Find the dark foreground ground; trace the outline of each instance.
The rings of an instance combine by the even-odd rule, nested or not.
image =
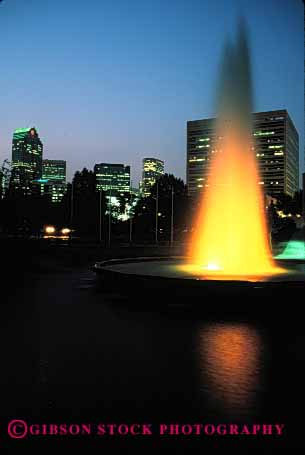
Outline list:
[[[270,453],[276,448],[304,448],[302,415],[305,409],[305,375],[303,371],[305,341],[303,317],[301,311],[305,295],[294,295],[282,302],[268,298],[266,302],[244,301],[245,311],[230,317],[228,306],[234,307],[234,301],[216,301],[212,298],[200,300],[200,311],[179,300],[179,290],[151,298],[144,290],[134,289],[134,297],[126,297],[120,288],[110,290],[106,283],[100,282],[89,268],[95,261],[107,257],[121,257],[168,254],[168,248],[117,248],[102,250],[95,247],[50,245],[19,241],[2,244],[4,272],[2,276],[1,321],[1,446],[13,451],[28,447],[35,449],[65,447],[83,448],[94,447],[97,453],[155,453],[174,448],[176,453],[188,453],[188,449],[196,449],[194,453],[206,453],[215,448],[241,448],[246,454],[251,448]],[[254,424],[285,424],[284,436],[162,436],[158,435],[159,424],[223,423]],[[92,434],[79,436],[31,436],[21,439],[12,439],[7,436],[7,425],[13,419],[21,419],[30,424],[57,423],[92,424]],[[100,423],[153,424],[154,436],[97,436],[95,426]],[[258,314],[247,316],[248,305],[258,305]],[[206,306],[209,310],[206,314],[201,309]]]

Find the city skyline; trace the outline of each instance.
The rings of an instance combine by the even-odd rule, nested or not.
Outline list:
[[[80,1],[66,2],[61,6],[59,15],[54,5],[43,5],[36,0],[20,6],[20,1],[10,0],[0,6],[0,38],[6,45],[2,52],[2,59],[7,65],[0,77],[3,101],[6,111],[0,126],[0,147],[1,159],[10,158],[12,132],[16,128],[36,125],[45,144],[45,155],[50,159],[65,159],[68,163],[68,182],[76,170],[86,167],[92,169],[97,162],[123,162],[131,165],[133,182],[141,179],[141,164],[143,156],[153,156],[166,162],[166,170],[185,180],[186,120],[214,117],[215,80],[217,75],[221,47],[235,25],[239,14],[243,13],[249,26],[256,97],[255,111],[285,109],[289,111],[300,137],[300,173],[304,170],[303,79],[303,5],[301,1],[287,2],[280,0],[258,1],[254,6],[245,1],[233,2],[229,11],[225,9],[225,1],[219,0],[213,3],[192,1],[191,6],[185,1],[176,1],[174,9],[163,2],[135,2],[135,7],[130,10],[120,1],[118,14],[110,4],[101,9],[100,2],[93,1],[90,10]],[[30,65],[26,65],[29,53],[32,57]],[[44,15],[47,21],[40,21]]]

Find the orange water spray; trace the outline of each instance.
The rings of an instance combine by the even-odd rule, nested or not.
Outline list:
[[[252,138],[252,95],[249,56],[244,25],[240,29],[237,45],[226,48],[221,75],[218,104],[219,113],[216,128],[218,140],[216,150],[212,157],[211,169],[206,190],[203,195],[189,252],[190,262],[187,268],[193,272],[200,271],[203,275],[224,277],[249,276],[263,276],[279,272],[273,263],[265,216],[265,210]]]

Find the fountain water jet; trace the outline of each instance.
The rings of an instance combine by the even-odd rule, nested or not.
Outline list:
[[[198,271],[205,275],[228,276],[252,276],[274,274],[280,271],[273,263],[268,239],[263,200],[252,139],[252,89],[250,64],[245,25],[241,23],[236,45],[228,44],[224,53],[218,90],[218,119],[216,123],[217,146],[211,162],[211,169],[196,223],[196,227],[189,250],[190,262],[185,268],[186,271]]]

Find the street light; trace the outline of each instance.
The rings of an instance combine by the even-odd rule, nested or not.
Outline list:
[[[174,188],[172,185],[171,198],[171,229],[170,244],[171,248],[173,246],[174,238]]]
[[[108,206],[109,211],[108,228],[108,247],[110,247],[111,243],[111,206],[112,188],[112,180],[111,183],[110,187],[109,204],[109,208]]]
[[[72,177],[71,185],[71,189],[70,208],[70,228],[71,226],[70,234],[70,238],[69,240],[71,245],[72,241],[72,230],[73,224],[74,206],[74,185],[73,183],[74,181]]]
[[[158,244],[158,215],[159,217],[158,208],[158,200],[159,194],[158,185],[158,181],[156,181],[156,205],[155,222],[155,243]]]
[[[99,243],[102,243],[102,189],[100,186],[99,197]]]
[[[132,194],[132,180],[130,183],[130,210],[129,217],[130,215],[129,222],[129,243],[131,246],[132,240],[132,232],[133,224],[132,226],[133,221],[132,214],[132,205],[133,201]]]
[[[55,227],[53,226],[46,226],[45,228],[45,232],[48,234],[54,234],[55,232]]]

